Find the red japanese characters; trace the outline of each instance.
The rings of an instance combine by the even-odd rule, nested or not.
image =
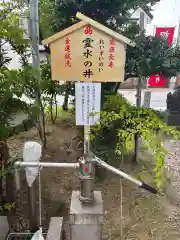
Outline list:
[[[65,67],[71,67],[72,66],[71,63],[71,42],[69,38],[66,38],[65,41],[65,50],[64,48],[65,52],[65,56],[64,54],[65,62]]]
[[[109,62],[108,66],[111,68],[113,68],[114,64],[115,56],[115,43],[114,39],[111,39],[109,42]]]

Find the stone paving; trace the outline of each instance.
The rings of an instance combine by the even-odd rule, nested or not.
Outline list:
[[[173,92],[173,90],[171,89],[167,89],[167,88],[165,89],[151,89],[151,102],[150,107],[157,110],[166,110],[166,101],[167,95],[169,92]],[[125,90],[126,89],[122,89],[118,91],[132,104],[136,104],[136,91],[135,89],[131,89]],[[144,101],[144,96],[145,90],[142,90],[142,106]]]

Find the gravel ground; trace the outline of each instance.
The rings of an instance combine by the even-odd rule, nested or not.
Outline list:
[[[171,180],[171,184],[169,187],[169,193],[171,193],[173,198],[178,206],[180,206],[180,140],[174,143],[171,141],[167,141],[165,144],[165,146],[169,153],[167,157],[166,158],[166,165],[168,172],[168,178],[172,179]],[[172,194],[171,192],[172,190]]]
[[[104,202],[104,210],[105,216],[103,234],[103,240],[160,240],[180,240],[180,186],[180,140],[175,144],[167,140],[165,145],[169,153],[166,159],[166,165],[168,169],[168,179],[172,179],[167,185],[164,192],[157,196],[150,194],[123,180],[123,197],[122,202],[123,208],[123,212],[121,215],[120,179],[109,173],[104,181],[96,185],[96,189],[102,191]],[[55,216],[64,216],[65,220],[65,230],[66,240],[69,240],[68,215],[71,194],[72,190],[78,189],[79,185],[77,177],[73,170],[69,169],[43,169],[41,176],[42,176],[42,188],[43,222],[44,230],[48,228],[50,217]],[[76,133],[72,126],[60,126],[48,126],[48,149],[44,161],[61,162],[75,162],[82,152],[78,152],[76,143],[69,140],[74,137]],[[22,172],[21,177],[21,189],[17,196],[17,204],[16,215],[11,218],[11,229],[22,232],[28,230],[28,214],[27,187],[24,174]],[[36,130],[34,129],[9,139],[8,142],[13,156],[21,154],[24,141],[30,140],[38,140]],[[151,165],[147,165],[147,161],[144,161],[136,168],[126,167],[125,171],[135,176],[140,175],[148,183],[152,184],[152,175],[149,170]],[[122,237],[119,236],[122,225]],[[144,153],[147,159],[147,152]],[[152,158],[149,154],[148,159]]]
[[[74,169],[63,169],[44,168],[41,173],[42,193],[42,222],[44,230],[46,231],[49,225],[50,218],[53,216],[63,216],[67,222],[68,211],[68,207],[70,203],[71,193],[73,189],[78,189],[78,179],[75,174]],[[51,124],[47,126],[47,135],[48,143],[47,150],[43,158],[43,161],[51,162],[76,162],[78,157],[81,155],[81,150],[78,150],[75,140],[70,140],[76,136],[76,131],[71,125],[65,126],[61,123],[57,126]],[[10,216],[10,226],[12,231],[25,232],[29,229],[29,221],[28,216],[29,212],[28,201],[28,194],[26,181],[24,171],[21,169],[20,176],[21,187],[19,192],[16,192],[16,201],[17,205],[15,214]],[[9,144],[11,154],[13,157],[22,156],[22,151],[24,142],[29,141],[35,141],[39,142],[39,140],[36,129],[34,128],[26,132],[22,133],[16,136],[12,137],[8,140],[8,146]],[[39,206],[38,199],[38,189],[36,192],[37,202],[37,219],[39,219],[38,206]],[[67,224],[65,224],[65,233],[67,236],[69,231]],[[38,188],[38,184],[36,180],[35,185],[37,190]]]

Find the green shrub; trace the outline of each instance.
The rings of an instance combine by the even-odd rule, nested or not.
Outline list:
[[[122,154],[129,154],[133,152],[135,147],[134,142],[134,138],[137,133],[141,136],[142,144],[147,147],[150,148],[153,153],[156,163],[155,169],[157,186],[159,187],[165,179],[165,171],[164,160],[167,153],[162,143],[157,136],[160,132],[170,136],[176,139],[179,137],[179,133],[174,127],[170,127],[166,125],[158,115],[151,109],[136,108],[128,103],[125,98],[118,94],[118,95],[109,96],[106,100],[101,113],[101,121],[92,130],[92,139],[93,149],[99,156],[99,153],[103,154],[105,158],[110,159],[114,161],[115,157],[119,160]]]

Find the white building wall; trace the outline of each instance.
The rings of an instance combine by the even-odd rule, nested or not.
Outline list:
[[[3,48],[8,51],[7,56],[12,59],[8,66],[9,69],[16,69],[21,68],[20,57],[11,47],[9,43],[8,43],[3,46]],[[26,15],[22,15],[22,17],[20,21],[20,27],[24,29],[25,31],[24,35],[24,39],[29,39],[28,32],[29,25],[28,22],[29,22],[27,17],[24,16]],[[44,54],[40,54],[40,61],[44,61],[46,60],[46,56]],[[29,63],[32,63],[32,59],[30,56],[29,61]],[[39,46],[39,47],[41,50],[45,48],[43,46]],[[29,51],[31,51],[30,49]]]
[[[11,58],[12,59],[9,64],[8,67],[10,69],[17,69],[21,67],[20,60],[20,58],[17,53],[12,50],[10,44],[8,43],[6,43],[3,47],[4,50],[7,51],[7,57]]]
[[[145,31],[147,29],[147,25],[151,23],[151,18],[140,8],[138,8],[131,16],[131,18],[136,18],[140,19],[140,13],[143,12],[144,12],[144,18],[145,22],[144,20]],[[139,24],[139,19],[138,22]]]

